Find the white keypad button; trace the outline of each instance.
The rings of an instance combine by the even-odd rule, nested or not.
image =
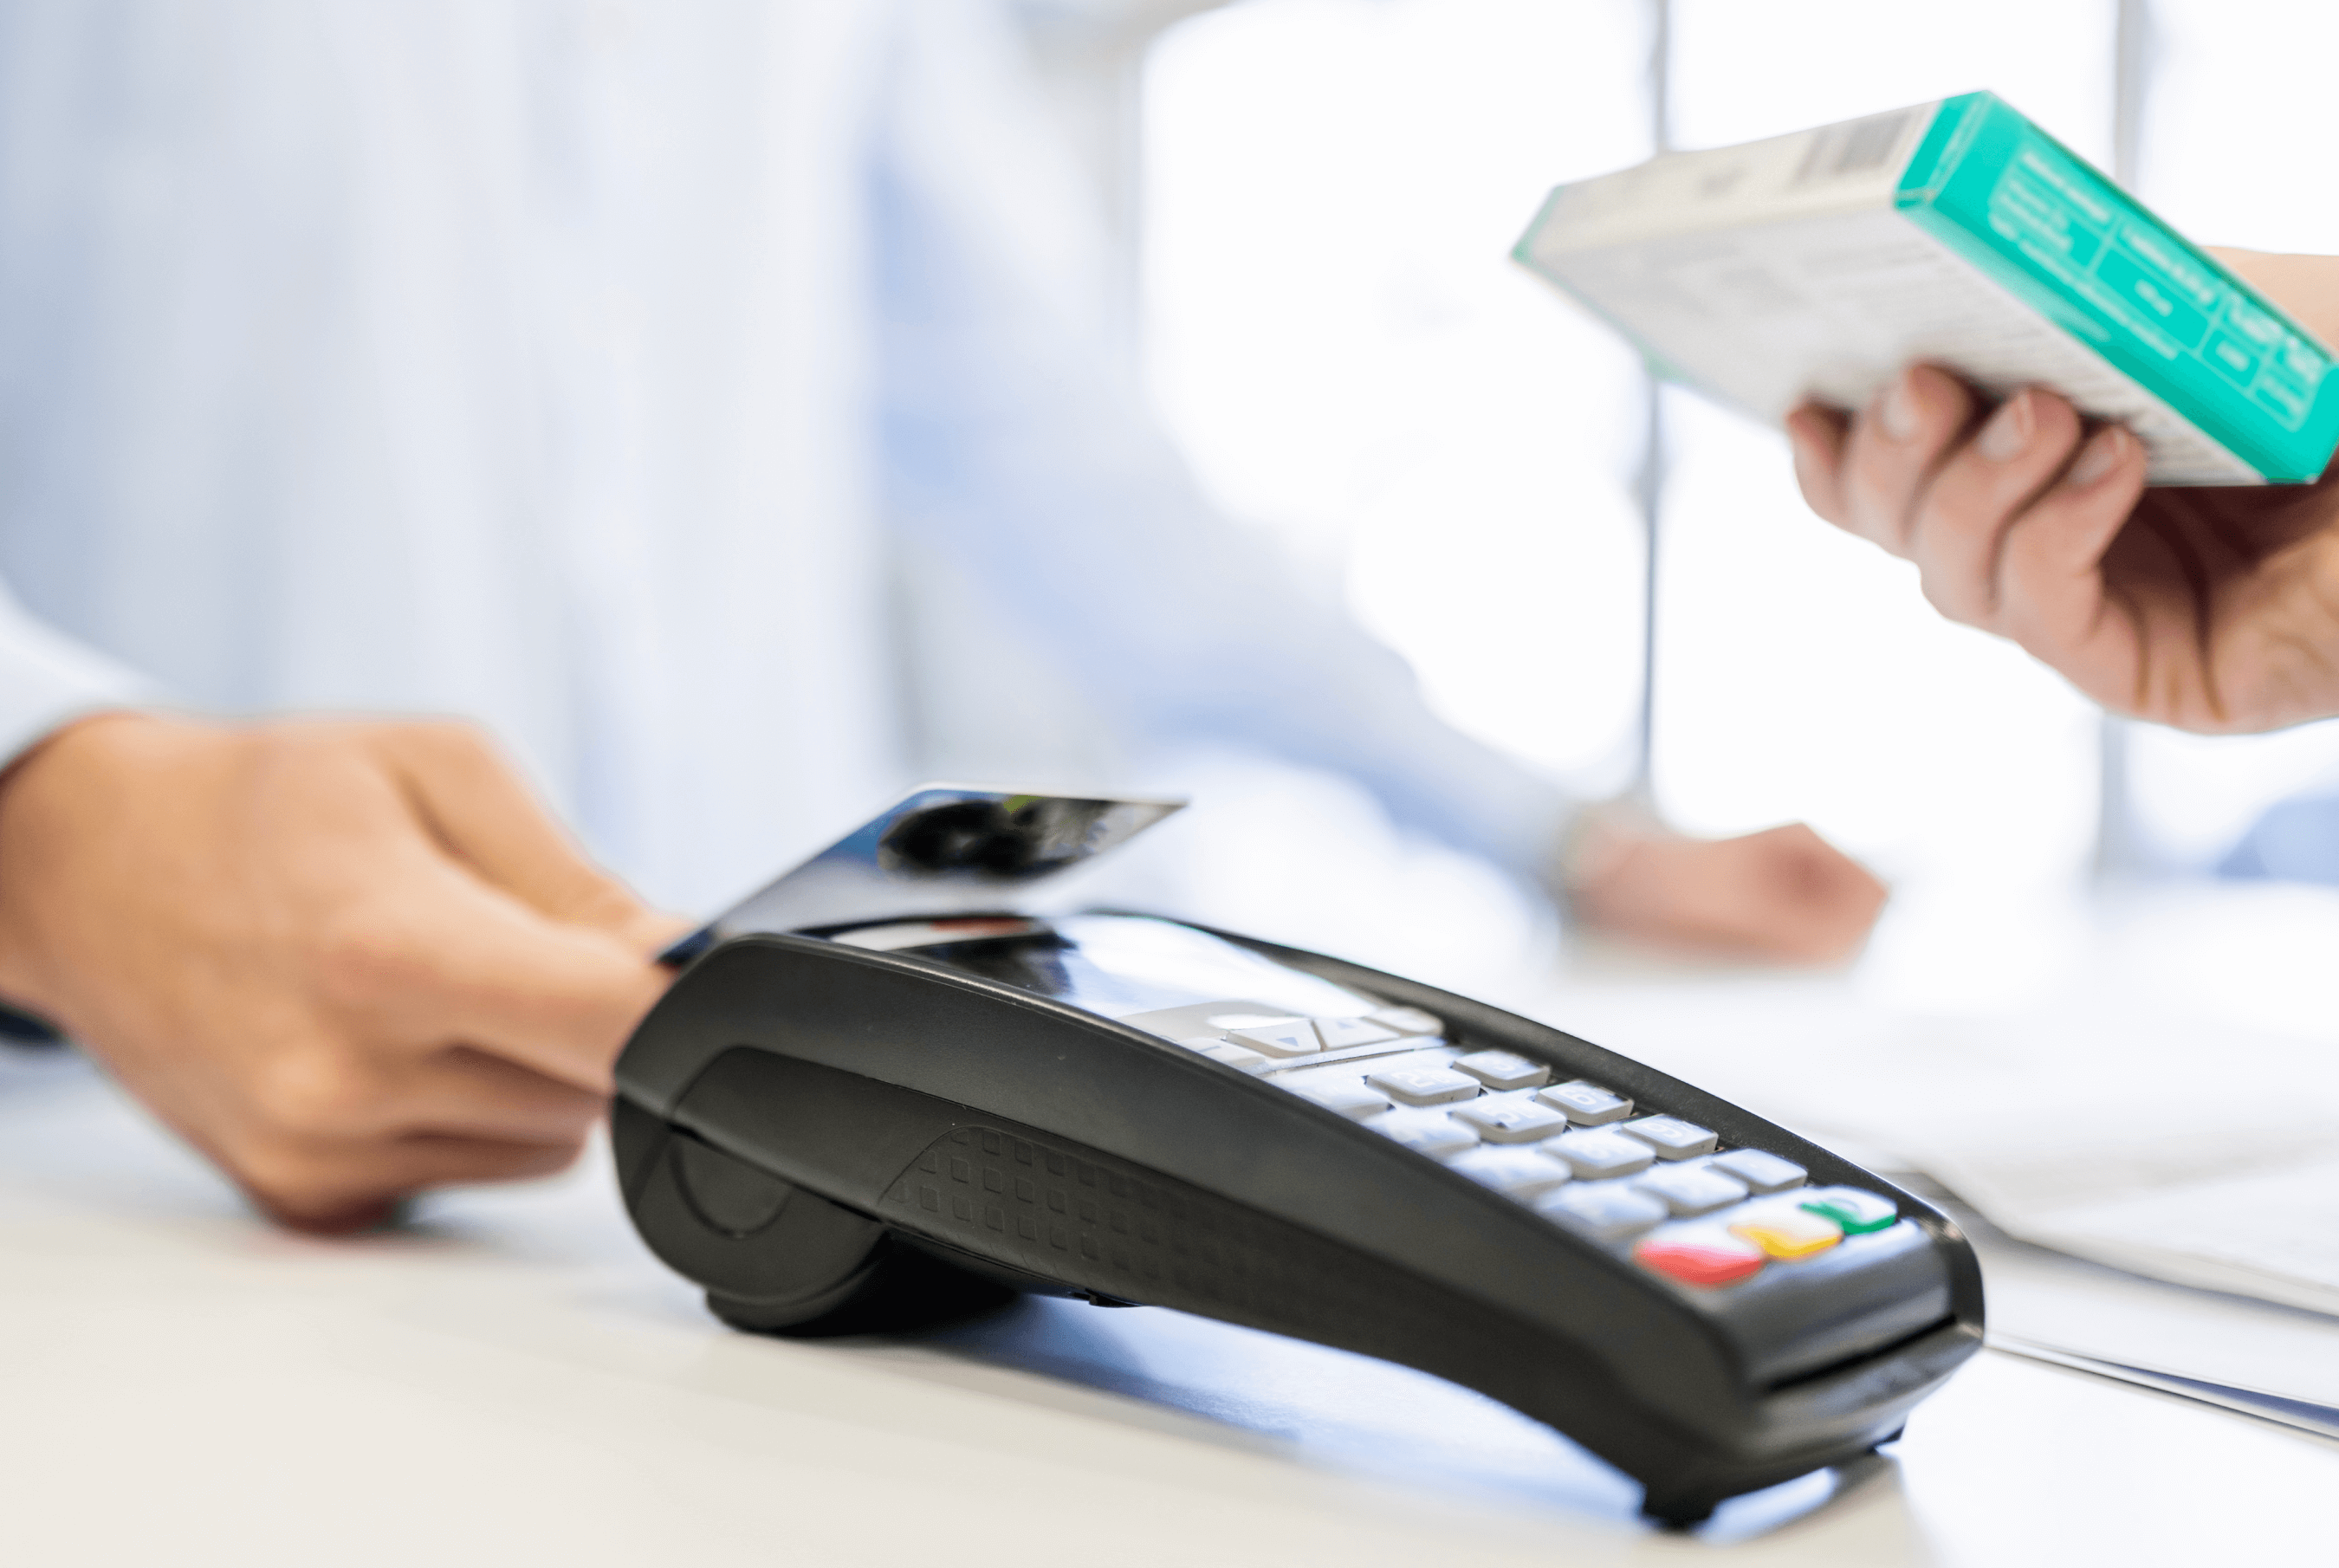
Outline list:
[[[1540,1090],[1535,1097],[1544,1103],[1563,1111],[1577,1126],[1601,1126],[1619,1121],[1632,1114],[1633,1101],[1602,1087],[1581,1080]]]
[[[1366,1119],[1362,1124],[1422,1154],[1443,1160],[1479,1143],[1475,1131],[1439,1110],[1399,1108]]]
[[[1340,1050],[1351,1047],[1378,1043],[1400,1038],[1398,1032],[1367,1018],[1317,1018],[1313,1022],[1326,1050]]]
[[[1521,1144],[1543,1141],[1565,1131],[1567,1124],[1564,1115],[1524,1096],[1485,1097],[1456,1107],[1451,1114],[1473,1126],[1487,1143]]]
[[[1549,1081],[1550,1068],[1509,1052],[1487,1050],[1456,1058],[1452,1066],[1478,1079],[1491,1090],[1507,1091],[1540,1086]]]
[[[1265,1025],[1229,1030],[1229,1038],[1271,1057],[1287,1058],[1314,1053],[1322,1050],[1322,1042],[1311,1020],[1293,1019]]]
[[[1270,1064],[1270,1073],[1304,1080],[1321,1074],[1358,1081],[1366,1072],[1388,1072],[1405,1070],[1446,1070],[1451,1058],[1442,1050],[1390,1051],[1386,1047],[1365,1047],[1354,1052],[1296,1058]]]
[[[1370,1015],[1376,1021],[1396,1031],[1400,1036],[1437,1035],[1444,1032],[1443,1022],[1433,1014],[1417,1008],[1398,1006],[1379,1009]]]
[[[1246,1071],[1256,1071],[1265,1067],[1268,1060],[1260,1053],[1239,1044],[1214,1037],[1179,1041],[1180,1045],[1214,1060]]]
[[[1803,1184],[1807,1178],[1806,1169],[1781,1158],[1759,1149],[1742,1149],[1717,1156],[1711,1162],[1712,1168],[1721,1170],[1744,1183],[1754,1194],[1764,1195],[1792,1189]]]
[[[1621,1125],[1616,1130],[1648,1143],[1662,1160],[1683,1160],[1711,1152],[1718,1141],[1714,1132],[1674,1118],[1661,1115],[1647,1117]]]
[[[1292,1092],[1353,1119],[1360,1119],[1390,1109],[1390,1102],[1386,1097],[1353,1081],[1327,1080],[1288,1085]]]
[[[1368,1074],[1366,1083],[1407,1106],[1432,1106],[1468,1100],[1477,1095],[1481,1087],[1478,1080],[1443,1067],[1414,1067],[1383,1070]]]
[[[1622,1182],[1576,1183],[1564,1187],[1535,1201],[1536,1212],[1574,1225],[1604,1240],[1621,1240],[1647,1231],[1669,1218],[1666,1204]]]
[[[1744,1184],[1709,1166],[1692,1167],[1668,1166],[1653,1169],[1632,1180],[1634,1189],[1658,1197],[1674,1215],[1685,1218],[1706,1214],[1745,1199],[1748,1190]]]
[[[1645,1169],[1653,1162],[1653,1151],[1645,1144],[1608,1129],[1588,1129],[1564,1134],[1539,1146],[1544,1152],[1568,1164],[1578,1178],[1590,1180],[1629,1176]]]
[[[1569,1182],[1573,1175],[1566,1166],[1531,1148],[1483,1144],[1451,1159],[1447,1163],[1453,1169],[1490,1188],[1525,1202]]]

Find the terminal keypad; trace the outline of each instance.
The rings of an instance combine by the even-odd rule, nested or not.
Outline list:
[[[1387,1027],[1369,1018],[1318,1019],[1314,1021],[1317,1031],[1325,1050],[1338,1050],[1349,1047],[1381,1043],[1400,1038],[1400,1031]]]
[[[1573,1224],[1603,1240],[1622,1240],[1651,1229],[1665,1218],[1667,1211],[1663,1202],[1620,1181],[1570,1185],[1535,1202],[1536,1212]]]
[[[1718,1141],[1714,1132],[1670,1116],[1649,1116],[1620,1125],[1619,1130],[1650,1144],[1661,1160],[1681,1160],[1713,1151]]]
[[[1482,1097],[1468,1103],[1456,1105],[1451,1114],[1457,1119],[1470,1124],[1486,1142],[1496,1144],[1538,1143],[1564,1132],[1569,1125],[1564,1115],[1528,1099],[1505,1095]]]
[[[1217,1035],[1179,1041],[1201,1054],[1247,1072],[1257,1072],[1266,1068],[1270,1060],[1262,1053]]]
[[[1325,1049],[1312,1021],[1305,1019],[1290,1019],[1266,1025],[1238,1029],[1230,1031],[1226,1038],[1271,1057],[1288,1058],[1312,1054]]]
[[[1539,1197],[1574,1179],[1566,1164],[1551,1159],[1531,1147],[1489,1143],[1467,1149],[1446,1161],[1451,1168],[1490,1188],[1523,1200]]]
[[[1411,1067],[1367,1074],[1366,1083],[1406,1105],[1419,1107],[1456,1102],[1475,1098],[1481,1091],[1480,1081],[1469,1075],[1441,1067]]]
[[[1442,1159],[1463,1152],[1479,1142],[1475,1132],[1441,1112],[1424,1108],[1396,1108],[1366,1119],[1362,1124],[1426,1156]]]
[[[1337,1080],[1290,1086],[1294,1092],[1354,1119],[1362,1119],[1391,1109],[1391,1102],[1380,1093],[1360,1085]]]
[[[1746,1185],[1752,1193],[1765,1195],[1787,1190],[1801,1186],[1808,1177],[1804,1169],[1779,1157],[1759,1149],[1742,1149],[1714,1157],[1712,1166]]]
[[[1653,1162],[1654,1153],[1648,1146],[1615,1131],[1588,1129],[1564,1134],[1544,1146],[1546,1153],[1567,1163],[1576,1175],[1588,1180],[1626,1177],[1646,1169]]]
[[[1443,1021],[1423,1009],[1397,1007],[1345,1018],[1292,1018],[1176,1040],[1178,1044],[1307,1099],[1597,1241],[1625,1247],[1639,1265],[1688,1287],[1717,1290],[1829,1251],[1847,1240],[1902,1224],[1894,1200],[1860,1188],[1808,1188],[1805,1169],[1766,1149],[1722,1148],[1714,1130],[1643,1107],[1604,1085],[1581,1079],[1554,1083],[1549,1065],[1502,1050],[1468,1050],[1446,1043]]]
[[[1452,1066],[1479,1080],[1488,1090],[1503,1091],[1540,1087],[1550,1081],[1550,1068],[1507,1051],[1484,1050],[1456,1058]]]
[[[1633,1182],[1636,1188],[1663,1201],[1672,1214],[1685,1217],[1704,1215],[1739,1202],[1749,1195],[1747,1187],[1710,1166],[1689,1167],[1674,1164],[1660,1166]]]
[[[1633,1101],[1595,1084],[1577,1080],[1545,1089],[1535,1096],[1542,1102],[1564,1112],[1575,1124],[1587,1127],[1601,1126],[1622,1120],[1633,1112]]]

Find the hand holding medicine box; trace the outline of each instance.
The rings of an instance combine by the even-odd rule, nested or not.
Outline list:
[[[2154,485],[2295,483],[2318,478],[2339,442],[2339,386],[2332,353],[2240,280],[1996,96],[1981,92],[1737,147],[1663,154],[1632,169],[1555,189],[1515,251],[1515,258],[1623,331],[1659,373],[1772,425],[1802,400],[1861,408],[1905,362],[1938,362],[1997,397],[2036,384],[2067,396],[2088,418],[2125,424],[2145,442]]]

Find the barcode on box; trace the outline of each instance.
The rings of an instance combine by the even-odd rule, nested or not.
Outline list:
[[[1905,132],[1921,111],[1902,110],[1829,126],[1817,133],[1791,183],[1800,186],[1870,173],[1889,163]]]

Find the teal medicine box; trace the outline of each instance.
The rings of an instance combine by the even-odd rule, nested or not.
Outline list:
[[[2339,442],[2339,386],[2331,352],[2258,293],[1993,94],[1978,93],[1741,146],[1663,155],[1633,168],[1554,190],[1515,256],[1624,332],[1660,373],[1769,423],[1807,397],[1847,408],[1862,406],[1902,362],[1920,358],[1946,365],[1997,396],[2036,383],[2061,391],[2092,417],[2127,424],[2147,444],[2156,485],[2297,483],[2319,478]]]

